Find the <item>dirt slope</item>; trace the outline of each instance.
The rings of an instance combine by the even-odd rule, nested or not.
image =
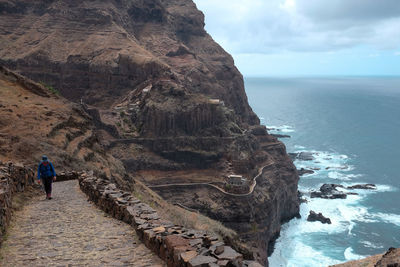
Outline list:
[[[72,103],[65,99],[56,95],[41,85],[0,67],[0,160],[6,162],[10,161],[22,163],[35,169],[42,155],[46,154],[55,165],[56,171],[69,170],[81,170],[92,169],[101,175],[106,175],[122,181],[125,170],[122,164],[111,156],[106,155],[96,136],[96,131],[92,120],[80,105]]]

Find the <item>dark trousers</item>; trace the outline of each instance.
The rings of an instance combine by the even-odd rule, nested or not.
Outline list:
[[[52,190],[52,187],[53,177],[43,177],[43,183],[45,191],[47,195],[51,194]]]

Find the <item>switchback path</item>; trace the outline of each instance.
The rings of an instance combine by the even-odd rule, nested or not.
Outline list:
[[[252,183],[250,187],[249,192],[241,194],[231,193],[228,192],[223,189],[222,188],[210,183],[184,183],[172,184],[152,185],[147,185],[150,189],[157,188],[173,187],[186,186],[200,186],[198,185],[208,186],[212,187],[218,190],[224,194],[236,197],[241,197],[251,195],[254,191],[255,188],[257,184],[257,180],[262,174],[265,168],[272,166],[276,163],[270,162],[260,168],[258,174],[252,179]],[[182,204],[176,203],[177,204],[183,206]],[[184,208],[188,209],[187,207]]]
[[[128,266],[164,266],[163,262],[140,242],[133,228],[126,224],[110,217],[87,201],[85,195],[80,191],[77,180],[55,183],[53,190],[54,200],[45,200],[43,195],[32,200],[20,211],[15,214],[12,225],[8,231],[8,238],[3,244],[1,252],[3,257],[0,261],[0,266]]]

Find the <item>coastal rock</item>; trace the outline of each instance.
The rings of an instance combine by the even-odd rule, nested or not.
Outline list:
[[[290,135],[278,134],[269,134],[272,136],[278,138],[290,138],[291,136]]]
[[[355,189],[375,190],[376,189],[376,185],[372,184],[358,184],[346,187],[342,185],[336,184],[324,184],[320,187],[320,191],[312,191],[310,195],[312,199],[313,198],[337,199],[346,199],[348,194],[349,195],[358,195],[358,193],[354,192],[343,192],[336,189],[338,188],[344,188],[352,190]]]
[[[324,224],[331,224],[331,222],[330,218],[328,218],[322,215],[322,213],[317,213],[311,210],[308,216],[307,221],[313,222],[315,221],[319,221]]]
[[[315,171],[308,169],[300,168],[302,169],[299,169],[297,170],[300,177],[301,176],[307,174],[311,174],[315,173]]]
[[[250,131],[251,133],[252,134],[256,136],[264,136],[268,135],[267,130],[267,128],[263,125],[259,125],[251,127]]]
[[[310,161],[315,160],[315,157],[314,157],[312,152],[300,152],[298,153],[288,153],[290,157],[293,161],[295,160],[306,161]]]
[[[377,188],[375,184],[355,184],[357,185],[348,186],[347,189],[361,189],[372,190],[376,190]]]
[[[335,188],[343,188],[343,186],[342,185],[334,184],[324,184],[320,187],[320,191],[317,191],[311,192],[311,198],[316,198],[335,199],[345,199],[347,198],[347,194],[341,191],[339,191]]]

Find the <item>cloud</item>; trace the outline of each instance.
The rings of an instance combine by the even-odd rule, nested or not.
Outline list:
[[[361,46],[370,46],[378,49],[400,49],[400,5],[399,0],[331,0],[327,1],[315,0],[222,0],[218,1],[212,0],[195,0],[198,7],[206,13],[206,28],[219,43],[230,52],[236,54],[244,53],[251,54],[262,53],[260,54],[278,53],[286,51],[315,52],[321,52],[334,51]]]
[[[400,51],[398,51],[393,54],[396,56],[400,56]]]
[[[325,23],[331,21],[346,21],[354,23],[362,23],[384,19],[399,17],[400,11],[400,5],[398,0],[337,0],[322,1],[320,0],[297,0],[297,5],[299,12],[316,21]]]

